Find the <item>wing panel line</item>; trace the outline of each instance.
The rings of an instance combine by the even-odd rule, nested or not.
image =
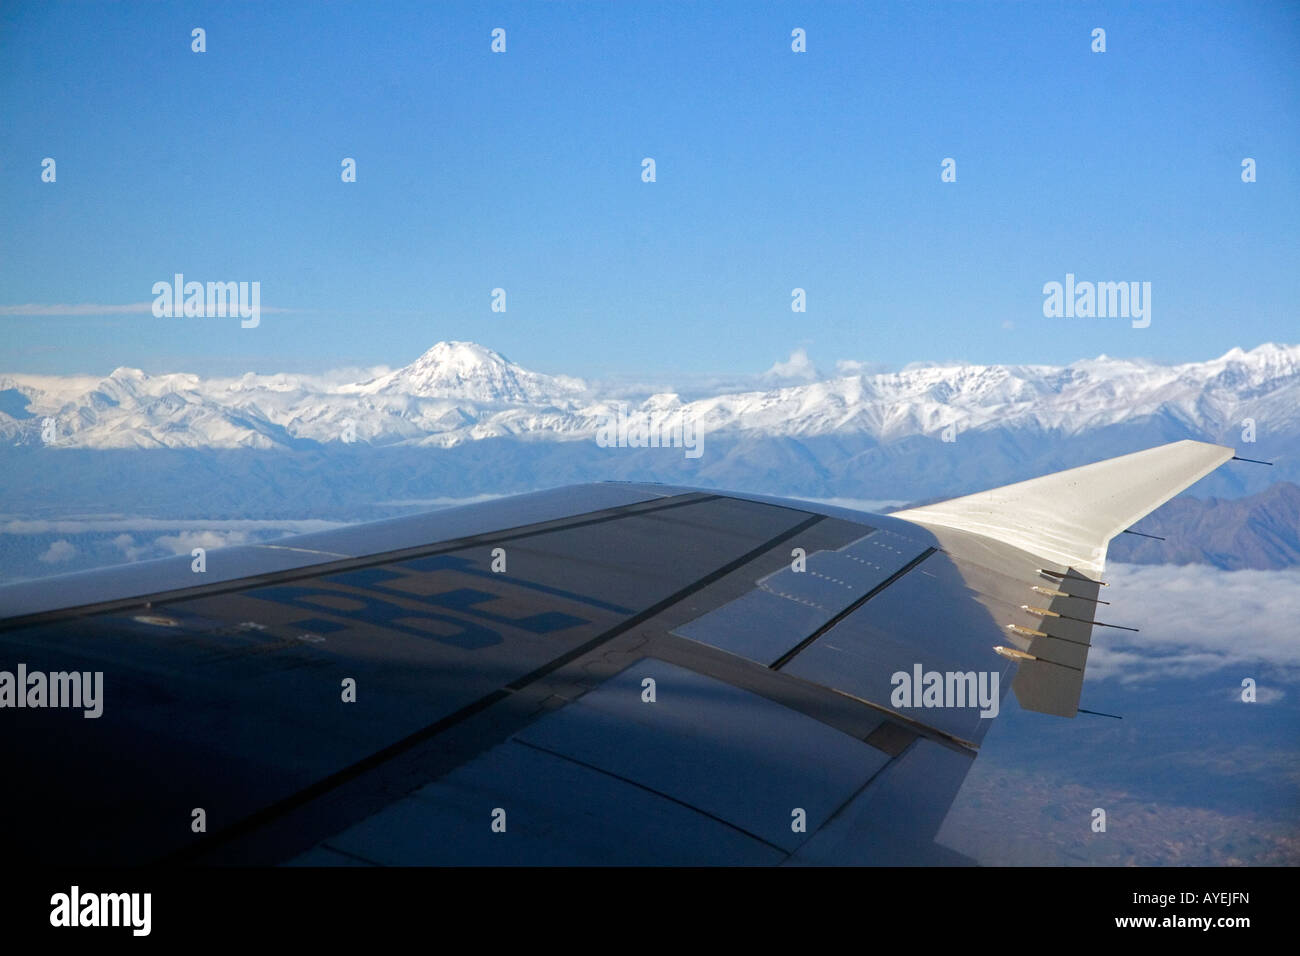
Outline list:
[[[163,858],[162,863],[187,862],[227,842],[245,834],[381,765],[395,757],[461,723],[551,673],[659,614],[700,590],[741,568],[767,552],[824,520],[826,516],[814,514],[801,522],[599,635],[531,672],[488,694],[454,712],[350,765],[327,776],[283,799],[260,809],[228,827],[210,834],[190,846]]]
[[[914,568],[939,549],[933,547],[929,547],[897,571],[820,626],[815,631],[776,660],[770,667],[774,670],[780,670],[796,656],[842,620],[858,610],[868,601]]]
[[[470,547],[506,543],[544,534],[578,528],[719,499],[724,496],[692,493],[670,499],[665,503],[654,502],[625,505],[602,512],[594,512],[580,520],[565,519],[459,538],[433,544],[359,556],[196,586],[17,616],[0,621],[0,632],[69,618],[121,611],[136,607],[147,607],[240,591],[252,588],[441,554]]]

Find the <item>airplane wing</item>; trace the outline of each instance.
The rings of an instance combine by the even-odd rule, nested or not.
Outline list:
[[[1022,706],[1073,717],[1086,662],[1108,539],[1233,455],[1229,448],[1182,442],[977,495],[885,516],[789,500],[642,484],[582,485],[249,546],[0,587],[0,758],[9,775],[0,797],[10,858],[57,864],[915,864],[969,862],[933,841],[1004,695],[1013,687]]]

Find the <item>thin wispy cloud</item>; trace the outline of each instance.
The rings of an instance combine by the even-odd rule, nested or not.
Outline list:
[[[121,314],[152,314],[152,301],[124,304],[82,303],[78,304],[39,304],[33,303],[14,305],[0,305],[0,316],[31,317],[67,317]]]
[[[0,316],[19,317],[66,317],[97,316],[123,314],[139,314],[152,315],[153,301],[135,303],[115,304],[95,303],[61,304],[44,304],[32,303],[12,305],[0,305]],[[290,313],[300,311],[295,309],[261,306],[259,311],[269,313]]]
[[[205,531],[250,532],[273,530],[302,534],[328,530],[342,526],[347,522],[316,519],[165,519],[140,517],[51,519],[20,519],[0,521],[0,535],[75,534],[118,531],[123,532],[175,531],[198,527]]]

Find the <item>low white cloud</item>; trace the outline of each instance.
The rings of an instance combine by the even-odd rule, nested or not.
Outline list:
[[[774,363],[762,377],[765,381],[774,382],[810,382],[818,380],[821,376],[805,349],[801,347],[793,351],[787,361]]]
[[[148,553],[149,548],[137,545],[134,538],[128,534],[119,534],[112,539],[112,544],[120,550],[128,561],[135,561]]]
[[[1286,698],[1286,692],[1278,687],[1267,684],[1261,684],[1257,682],[1255,689],[1256,703],[1263,704],[1272,704],[1280,702]],[[1239,685],[1226,687],[1223,694],[1227,699],[1235,703],[1241,701],[1244,688]]]
[[[887,363],[844,359],[836,362],[835,367],[837,374],[843,377],[884,374],[894,369]]]
[[[480,494],[466,497],[445,497],[398,499],[392,499],[375,502],[379,506],[408,507],[431,507],[437,509],[479,503],[498,499],[507,496],[502,494]]]
[[[77,548],[70,542],[64,539],[60,539],[51,543],[47,549],[38,556],[38,560],[44,563],[51,564],[66,562],[77,554]]]
[[[202,531],[184,531],[174,535],[164,535],[155,540],[156,545],[177,554],[188,554],[195,548],[212,549],[246,544],[248,540],[247,533],[240,531],[223,532],[211,530]]]
[[[1261,666],[1269,666],[1286,679],[1300,681],[1300,633],[1295,622],[1300,619],[1300,569],[1223,571],[1207,565],[1138,565],[1110,564],[1104,577],[1111,585],[1102,594],[1112,605],[1098,607],[1097,620],[1139,628],[1140,633],[1095,627],[1086,671],[1089,679],[1114,678],[1126,683],[1163,678],[1193,678],[1225,670],[1236,685],[1242,677],[1252,677],[1262,684]],[[1268,702],[1280,699],[1270,693]]]

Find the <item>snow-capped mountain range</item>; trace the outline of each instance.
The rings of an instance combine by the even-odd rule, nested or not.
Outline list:
[[[205,378],[183,373],[154,375],[123,367],[104,378],[0,375],[0,438],[5,444],[94,449],[266,449],[355,444],[446,448],[490,438],[542,441],[591,440],[616,411],[620,400],[578,379],[531,372],[483,345],[441,341],[408,366],[369,380],[339,384],[313,376],[248,374],[235,379]],[[856,436],[884,445],[910,438],[993,431],[1061,437],[1157,418],[1186,433],[1237,445],[1248,418],[1262,434],[1300,436],[1300,347],[1265,344],[1246,352],[1238,348],[1210,361],[1176,365],[1099,357],[1062,366],[929,364],[884,374],[847,374],[784,385],[765,384],[689,400],[669,391],[627,399],[627,413],[661,423],[684,415],[709,435],[798,439]]]
[[[35,576],[207,546],[269,539],[313,521],[352,522],[427,510],[462,500],[600,480],[650,481],[825,500],[874,510],[973,492],[1183,438],[1219,441],[1276,467],[1233,461],[1190,489],[1202,502],[1173,503],[1141,526],[1167,542],[1128,536],[1115,547],[1135,560],[1208,561],[1224,567],[1285,567],[1300,561],[1296,482],[1300,482],[1300,347],[1268,345],[1182,366],[1099,357],[1062,367],[935,364],[882,373],[849,361],[824,377],[801,351],[747,382],[687,392],[590,383],[528,371],[480,344],[443,342],[398,371],[204,378],[120,368],[105,378],[0,375],[0,579]],[[685,416],[703,427],[702,455],[688,458],[680,447],[606,447],[597,434],[623,403],[628,417],[671,425]]]

